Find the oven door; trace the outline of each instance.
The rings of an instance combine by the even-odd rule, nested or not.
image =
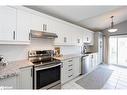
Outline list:
[[[56,64],[54,65],[53,63],[52,65],[48,65],[44,66],[35,67],[35,82],[34,80],[35,89],[50,89],[55,87],[56,86],[61,84],[60,78],[61,64]]]

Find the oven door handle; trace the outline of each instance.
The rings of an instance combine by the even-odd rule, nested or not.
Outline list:
[[[37,67],[36,66],[35,71],[47,69],[59,66],[60,65],[62,64],[60,63],[61,64],[53,65],[45,67]]]

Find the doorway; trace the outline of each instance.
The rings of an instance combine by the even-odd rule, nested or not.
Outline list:
[[[110,36],[109,41],[109,64],[113,64],[122,66],[126,66],[127,68],[127,35],[119,35],[117,36]]]

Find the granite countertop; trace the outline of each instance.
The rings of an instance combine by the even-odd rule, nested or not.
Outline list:
[[[62,61],[68,59],[76,57],[80,57],[84,56],[95,53],[96,52],[92,52],[88,54],[78,54],[80,53],[76,54],[73,54],[63,55],[59,57],[53,57],[55,58]]]
[[[16,61],[8,62],[8,65],[4,66],[0,66],[0,79],[4,79],[10,77],[16,76],[19,75],[20,69],[23,68],[29,67],[34,65],[29,61],[27,60],[19,60],[21,61]]]
[[[66,55],[63,55],[59,57],[53,57],[55,58],[62,61],[68,59],[76,57],[84,56],[84,54],[70,54]]]

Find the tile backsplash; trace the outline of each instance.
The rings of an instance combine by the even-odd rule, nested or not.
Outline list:
[[[31,50],[47,50],[54,49],[53,42],[53,40],[51,39],[32,39],[31,44],[29,45],[0,45],[0,55],[3,55],[8,61],[12,61],[26,59],[28,58],[28,51]],[[67,54],[80,53],[81,49],[81,47],[77,46],[59,46],[61,49],[61,54],[65,55]]]

